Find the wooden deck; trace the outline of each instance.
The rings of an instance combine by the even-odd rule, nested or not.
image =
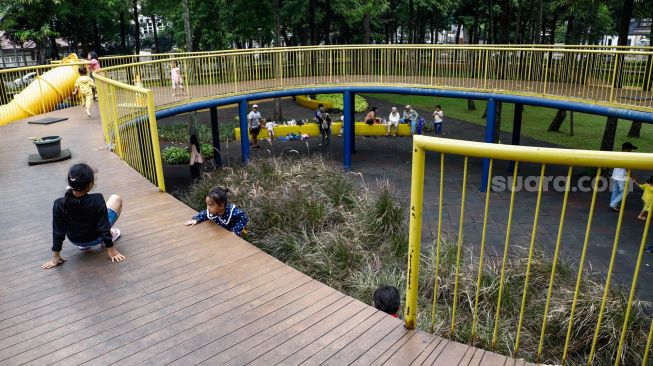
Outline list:
[[[195,212],[168,194],[161,193],[148,181],[105,149],[99,121],[84,119],[80,107],[48,114],[69,117],[68,121],[45,126],[27,124],[23,121],[0,127],[0,185],[3,191],[0,208],[0,365],[44,365],[172,364],[181,365],[304,364],[473,365],[524,365],[518,361],[417,331],[405,331],[402,322],[345,295],[285,265],[246,242],[209,223],[190,228],[182,224]],[[123,213],[116,226],[123,231],[117,246],[128,258],[122,263],[110,263],[104,250],[96,249],[83,252],[66,242],[62,254],[68,261],[60,267],[45,271],[38,266],[50,257],[52,201],[65,191],[67,168],[74,162],[85,162],[97,168],[96,190],[107,196],[114,192],[124,197]],[[31,167],[27,165],[27,155],[36,151],[28,136],[63,135],[62,147],[72,150],[73,160]]]

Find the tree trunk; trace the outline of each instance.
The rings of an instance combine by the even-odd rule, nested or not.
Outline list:
[[[493,2],[492,0],[488,0],[488,11],[487,32],[487,37],[489,38],[485,38],[490,42],[487,43],[494,44],[495,42],[494,35],[493,6]]]
[[[120,27],[120,47],[122,51],[123,54],[128,54],[126,43],[126,31],[125,16],[125,12],[121,10],[119,19]]]
[[[331,6],[331,2],[330,0],[325,0],[325,4],[324,22],[323,27],[325,44],[329,45],[331,43],[330,39],[331,21],[332,16],[331,11],[332,13]]]
[[[472,99],[468,99],[467,101],[468,107],[466,108],[470,111],[474,111],[476,110],[475,101]]]
[[[547,131],[554,132],[560,132],[560,129],[567,115],[567,111],[563,109],[559,109],[547,130]]]
[[[543,4],[543,0],[536,0],[536,11],[534,23],[534,38],[533,43],[538,44],[542,44],[542,38]]]
[[[549,44],[553,45],[554,43],[555,45],[555,37],[557,25],[557,14],[558,13],[554,12],[552,21],[552,25],[550,35]]]
[[[140,25],[138,19],[138,0],[134,0],[133,3],[133,14],[135,25],[134,33],[135,45],[135,53],[136,55],[140,54]]]
[[[369,14],[367,11],[363,16],[363,20],[362,24],[363,30],[363,40],[362,40],[364,44],[369,44],[370,42],[370,31]]]
[[[602,140],[600,150],[605,151],[612,151],[614,148],[614,144],[617,127],[618,119],[614,117],[608,117],[606,123]]]
[[[101,49],[100,35],[99,28],[97,20],[96,19],[93,23],[94,41],[94,47],[96,52],[100,51]]]
[[[156,53],[160,52],[158,36],[157,24],[156,19],[156,15],[152,14],[150,17],[153,24],[153,31],[154,45],[155,53]]]
[[[51,51],[49,52],[51,53],[50,56],[53,60],[58,60],[59,58],[59,54],[58,47],[55,36],[54,35],[50,35],[49,38]]]
[[[627,37],[628,35],[630,20],[632,16],[633,8],[633,4],[634,0],[624,0],[621,15],[618,26],[618,45],[623,46],[627,45],[628,41]],[[614,88],[622,88],[622,74],[624,58],[621,56],[617,55],[616,60],[617,64],[616,73],[614,80]]]
[[[642,125],[642,121],[632,121],[632,123],[628,133],[628,137],[636,138],[640,138],[640,133]]]
[[[414,21],[413,4],[413,0],[409,0],[408,3],[408,8],[409,6],[408,13],[408,42],[413,45],[414,41],[413,37],[414,31]]]
[[[455,43],[458,44],[459,44],[460,35],[461,31],[462,25],[460,17],[459,16],[456,20],[457,24],[456,38]]]
[[[183,16],[184,29],[185,37],[185,44],[187,52],[192,52],[193,50],[192,34],[191,27],[190,19],[189,0],[182,0]]]
[[[494,138],[493,142],[497,144],[500,140],[500,135],[502,119],[501,120],[502,110],[502,102],[498,101],[496,103],[496,109],[494,131]]]
[[[309,0],[309,15],[308,13],[309,20],[310,42],[311,45],[317,45],[317,33],[315,21],[316,4],[316,0]]]

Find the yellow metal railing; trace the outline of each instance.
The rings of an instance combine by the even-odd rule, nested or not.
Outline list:
[[[143,86],[155,92],[155,104],[158,109],[195,100],[266,90],[310,86],[365,85],[409,86],[524,95],[591,103],[653,112],[653,61],[653,48],[633,48],[598,46],[489,46],[469,45],[461,46],[435,45],[358,45],[354,46],[321,46],[236,50],[195,53],[165,54],[142,56],[120,56],[101,59],[103,71],[110,79],[133,85],[138,76]],[[170,65],[174,60],[179,66],[188,94],[171,99]]]
[[[115,81],[98,74],[96,78],[98,97],[101,101],[100,110],[104,135],[109,147],[113,149],[117,155],[145,177],[158,186],[161,191],[165,191],[165,187],[155,114],[154,97],[151,90],[129,85]]]
[[[632,270],[632,280],[626,303],[616,305],[625,310],[617,325],[621,332],[613,334],[611,343],[604,325],[607,303],[616,289],[611,284],[619,246],[620,232],[624,218],[624,208],[628,192],[626,187],[618,217],[609,266],[603,285],[602,295],[590,308],[595,310],[597,322],[587,325],[588,319],[578,319],[576,314],[580,296],[588,285],[601,286],[587,280],[587,275],[584,271],[601,172],[608,168],[627,168],[627,188],[631,177],[631,170],[653,170],[653,154],[558,149],[492,144],[419,136],[414,136],[413,151],[408,261],[405,313],[405,325],[411,329],[416,327],[419,312],[420,261],[435,262],[435,273],[424,275],[434,280],[433,299],[430,311],[422,311],[431,314],[431,332],[435,331],[435,321],[450,314],[448,334],[456,339],[466,339],[478,346],[479,306],[496,307],[494,317],[487,316],[482,320],[492,331],[484,334],[486,347],[495,351],[499,332],[514,340],[512,344],[503,345],[503,349],[516,357],[528,353],[534,361],[553,362],[567,364],[570,359],[570,348],[584,335],[578,334],[580,327],[593,329],[588,348],[580,351],[575,347],[575,360],[591,365],[595,363],[598,351],[613,364],[647,364],[653,330],[648,331],[648,337],[632,338],[634,301],[651,218],[648,214],[637,251],[637,259]],[[500,161],[514,161],[508,217],[501,225],[506,230],[502,256],[490,259],[486,253],[486,237],[491,194],[490,189],[484,194],[483,224],[480,245],[473,253],[478,253],[478,273],[474,291],[468,291],[464,302],[471,315],[472,322],[464,324],[457,317],[457,310],[461,307],[459,284],[461,251],[465,245],[463,239],[469,160],[489,159],[488,187],[492,187],[493,167]],[[567,206],[570,196],[577,188],[571,188],[573,167],[587,167],[596,168],[583,246],[580,255],[573,292],[556,295],[568,297],[568,309],[551,309],[554,283],[561,274],[558,270]],[[530,283],[534,274],[532,268],[536,247],[539,220],[546,168],[553,165],[565,167],[564,192],[552,262],[547,273],[537,273],[545,284],[537,294]],[[454,205],[460,205],[460,215],[457,235],[455,261],[453,293],[441,287],[442,278],[443,205],[447,204],[443,194],[445,183],[445,162],[448,158],[460,167],[460,157],[464,157],[460,200],[452,199]],[[521,244],[510,238],[520,167],[528,164],[538,166],[539,175],[530,241],[527,258],[510,258],[509,247]],[[425,152],[439,152],[439,190],[436,194],[438,218],[434,258],[425,258],[421,247],[422,233],[422,212],[424,204]],[[504,300],[506,282],[505,275],[507,263],[523,259],[527,263],[523,281],[523,295],[519,304],[510,304],[511,309],[519,309],[516,329],[506,329],[501,317],[507,306]],[[539,327],[531,322],[529,332],[540,336],[528,345],[534,349],[524,349],[523,338],[525,313],[532,312],[532,297],[543,299],[546,297]],[[541,359],[549,337],[564,336],[564,346],[556,359]],[[498,288],[491,287],[483,280],[486,260],[493,260],[499,280]],[[548,321],[553,314],[568,311],[570,315],[562,322],[564,329],[548,330]],[[638,310],[638,319],[646,318],[652,328],[651,317]],[[437,312],[445,304],[449,305],[449,312]],[[458,186],[449,175],[446,184]],[[509,282],[514,291],[515,282]],[[428,306],[422,300],[421,307]],[[494,292],[495,297],[487,295]],[[591,301],[584,297],[584,302]]]

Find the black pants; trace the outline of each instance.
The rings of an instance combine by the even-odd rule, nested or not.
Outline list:
[[[331,133],[331,128],[329,128],[325,130],[320,130],[322,142],[320,143],[324,146],[328,145],[331,141],[332,131]]]
[[[191,175],[193,179],[200,179],[201,165],[203,165],[197,162],[190,166]]]

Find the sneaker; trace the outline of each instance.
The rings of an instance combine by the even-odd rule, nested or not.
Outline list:
[[[87,110],[85,111],[88,117],[91,118],[91,114],[89,110]]]
[[[116,228],[113,228],[109,231],[111,231],[112,239],[112,241],[114,241],[118,240],[121,235],[121,234],[120,230]]]
[[[90,249],[90,247],[82,246],[78,246],[78,249],[82,251],[85,251]]]
[[[620,211],[619,208],[612,206],[610,206],[610,209],[615,212],[619,212]]]

